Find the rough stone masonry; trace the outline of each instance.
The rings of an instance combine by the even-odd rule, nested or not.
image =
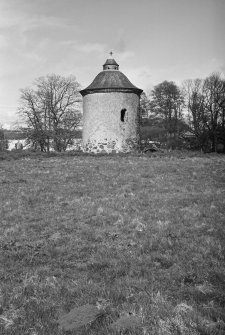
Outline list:
[[[83,149],[85,152],[102,153],[113,153],[134,151],[139,147],[140,141],[139,121],[140,117],[140,96],[142,90],[133,85],[123,73],[119,71],[119,66],[112,57],[106,60],[103,66],[103,70],[97,75],[93,81],[87,88],[80,91],[83,97]]]

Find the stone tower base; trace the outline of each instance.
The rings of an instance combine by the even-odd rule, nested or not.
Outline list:
[[[84,105],[83,126],[83,152],[104,153],[115,153],[136,151],[139,147],[139,97],[137,94],[129,92],[114,92],[94,93],[85,95],[83,101]]]
[[[91,141],[83,145],[83,152],[96,153],[118,153],[122,152],[124,153],[131,152],[135,151],[139,149],[139,142],[136,138],[132,140],[132,139],[127,140],[122,143],[118,140],[109,140],[106,138],[101,141]]]

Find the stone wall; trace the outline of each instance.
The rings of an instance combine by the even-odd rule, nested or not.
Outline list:
[[[126,152],[132,151],[138,148],[139,144],[139,97],[136,93],[113,92],[108,92],[106,93],[96,93],[84,95],[83,104],[83,150],[86,152],[92,152],[96,153],[103,152],[109,153]],[[125,109],[124,121],[121,121],[121,111]]]

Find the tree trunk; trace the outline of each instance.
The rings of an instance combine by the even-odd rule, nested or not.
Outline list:
[[[217,136],[214,134],[213,133],[212,140],[212,152],[217,152]]]

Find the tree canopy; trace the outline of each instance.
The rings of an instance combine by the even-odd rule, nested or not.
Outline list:
[[[180,134],[189,127],[185,124],[183,118],[183,114],[184,100],[183,95],[180,89],[174,82],[164,81],[154,87],[149,96],[142,94],[140,103],[141,113],[143,119],[142,124],[142,137],[147,138],[151,140],[155,140],[166,143],[168,147],[177,147]]]

